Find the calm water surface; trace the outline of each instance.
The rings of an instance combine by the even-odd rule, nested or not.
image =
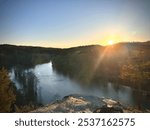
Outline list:
[[[138,92],[127,86],[115,85],[111,83],[95,85],[88,86],[84,85],[82,85],[72,80],[68,77],[66,77],[55,72],[52,67],[52,63],[50,61],[49,63],[41,64],[42,65],[37,65],[33,68],[29,69],[24,69],[12,68],[12,69],[10,73],[10,78],[15,84],[17,88],[18,89],[26,96],[26,100],[36,100],[36,102],[44,105],[54,101],[58,99],[60,99],[67,95],[73,94],[77,94],[92,95],[100,97],[110,98],[121,101],[123,103],[127,105],[134,106],[138,106],[139,104],[143,107],[146,108],[150,108],[150,96],[149,96],[145,93]]]

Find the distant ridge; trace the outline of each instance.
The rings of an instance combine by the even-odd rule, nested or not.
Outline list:
[[[44,49],[65,49],[63,50],[74,49],[85,48],[100,47],[116,46],[150,46],[150,41],[145,41],[147,42],[119,42],[112,45],[108,45],[104,46],[97,44],[93,45],[89,45],[79,46],[66,48],[62,48],[48,47],[34,46],[23,46],[25,45],[21,46],[23,45],[18,45],[4,44],[0,44],[0,49],[1,47],[18,48],[16,47],[23,48],[34,48],[41,49],[39,48]]]

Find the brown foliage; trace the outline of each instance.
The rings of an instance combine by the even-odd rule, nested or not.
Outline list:
[[[8,71],[6,69],[2,68],[0,71],[0,112],[9,112],[13,111],[11,109],[12,104],[14,104],[16,98],[14,93],[13,90],[13,89],[10,84],[11,84],[11,82],[8,75]]]

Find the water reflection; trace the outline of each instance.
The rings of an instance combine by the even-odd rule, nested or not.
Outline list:
[[[112,98],[120,101],[124,103],[125,104],[132,106],[136,106],[140,104],[140,106],[147,108],[150,108],[150,98],[148,94],[144,95],[140,92],[136,92],[129,87],[119,85],[110,83],[104,83],[97,85],[93,85],[87,86],[82,84],[82,85],[72,80],[68,77],[59,74],[54,71],[52,67],[52,62],[44,64],[38,65],[37,65],[33,68],[28,70],[21,68],[12,68],[10,75],[11,80],[15,83],[18,90],[20,90],[24,97],[23,102],[27,103],[31,102],[41,104],[46,104],[62,98],[63,97],[67,95],[74,94],[93,95],[101,97]],[[136,97],[140,97],[140,101],[138,98]]]
[[[19,104],[24,105],[31,103],[33,104],[37,104],[37,88],[38,80],[36,76],[33,72],[32,70],[23,70],[25,69],[18,67],[20,68],[14,67],[16,68],[12,68],[10,75],[10,79],[15,83],[15,85],[20,93],[21,97],[20,97],[22,101],[19,102]]]

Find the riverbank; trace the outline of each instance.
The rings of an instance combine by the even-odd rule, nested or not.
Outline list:
[[[130,107],[126,106],[118,101],[112,100],[114,99],[101,98],[94,96],[89,96],[79,95],[75,94],[77,95],[73,95],[65,96],[62,100],[58,100],[53,103],[47,105],[43,107],[41,107],[33,111],[30,112],[33,113],[133,113],[150,112],[149,110],[140,110],[137,108]]]

